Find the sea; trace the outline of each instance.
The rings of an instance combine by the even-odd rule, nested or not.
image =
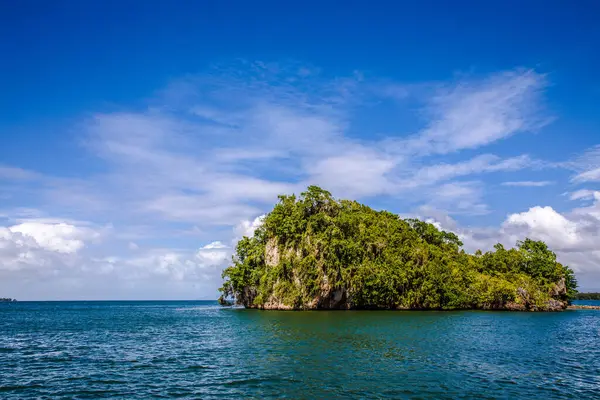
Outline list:
[[[340,399],[600,399],[600,310],[577,310],[554,313],[463,311],[450,312],[384,311],[309,311],[305,312],[263,311],[221,307],[212,301],[84,301],[80,302],[32,302],[0,303],[0,399]]]

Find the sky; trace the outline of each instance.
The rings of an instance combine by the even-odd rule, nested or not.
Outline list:
[[[594,1],[374,1],[106,1],[24,1],[0,3],[0,296],[28,300],[130,299],[214,299],[238,239],[253,232],[281,194],[299,193],[313,183],[341,198],[349,198],[408,217],[419,217],[459,235],[468,251],[489,250],[498,242],[511,246],[524,237],[545,241],[557,253],[559,261],[575,270],[582,290],[600,290],[600,4]]]

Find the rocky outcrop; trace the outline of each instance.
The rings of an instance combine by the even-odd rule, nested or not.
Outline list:
[[[566,301],[562,301],[554,299],[550,299],[546,304],[544,310],[542,311],[561,311],[567,308],[568,304]]]
[[[0,302],[17,302],[17,300],[16,299],[8,298],[0,298]]]
[[[265,248],[265,264],[269,267],[273,267],[279,264],[280,259],[280,255],[278,246],[278,242],[276,238],[272,238],[267,241]]]
[[[253,308],[265,310],[287,310],[285,311],[295,310],[295,308],[291,306],[287,305],[281,300],[275,299],[277,298],[272,297],[265,303],[260,305],[256,305],[252,304],[245,307],[248,308]]]
[[[550,290],[550,295],[554,297],[564,296],[567,295],[567,290],[566,283],[564,278],[561,278],[555,285],[551,291]]]

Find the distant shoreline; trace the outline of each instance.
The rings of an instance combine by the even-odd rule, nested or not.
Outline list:
[[[600,293],[596,292],[586,292],[588,293],[582,292],[580,292],[576,294],[575,293],[574,300],[600,300]]]
[[[91,303],[96,302],[100,303],[101,302],[211,302],[218,303],[218,299],[202,300],[189,300],[191,299],[183,300],[163,300],[161,299],[157,300],[147,299],[137,300],[133,299],[118,300],[112,299],[100,300],[96,299],[88,300],[83,299],[69,300],[28,300],[6,299],[2,299],[0,302],[8,302],[31,303],[48,303],[55,302],[53,303],[68,302],[86,302]]]
[[[590,305],[569,305],[567,308],[567,310],[575,310],[579,309],[594,310],[600,310],[600,306]]]

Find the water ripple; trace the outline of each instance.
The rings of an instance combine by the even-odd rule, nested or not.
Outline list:
[[[213,302],[89,302],[29,303],[23,302],[0,307],[0,399],[174,398],[213,399],[254,398],[426,399],[598,398],[600,389],[600,312],[586,310],[544,314],[485,312],[268,312],[219,307]]]

